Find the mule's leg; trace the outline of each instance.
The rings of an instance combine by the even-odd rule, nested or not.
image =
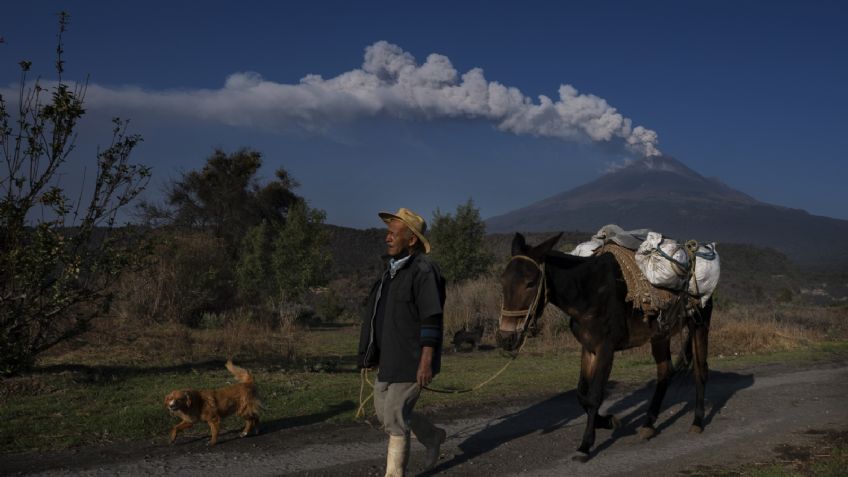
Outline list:
[[[671,378],[671,364],[670,341],[669,337],[664,339],[651,342],[651,348],[652,354],[657,366],[657,379],[655,389],[646,417],[645,421],[639,432],[640,436],[644,439],[648,439],[654,436],[656,432],[654,425],[658,415]]]
[[[593,411],[590,400],[590,390],[591,384],[594,374],[594,366],[596,355],[590,352],[584,347],[582,351],[580,374],[577,389],[577,393],[578,401],[584,409],[587,415],[587,422],[581,444],[572,460],[584,462],[588,460],[588,451],[592,444],[584,449],[587,436],[591,429],[591,434],[590,439],[593,444],[595,438],[594,415],[597,411]]]
[[[595,430],[599,427],[614,427],[615,418],[608,416],[599,416],[598,412],[603,400],[605,387],[608,380],[613,360],[613,351],[605,348],[598,353],[594,353],[584,348],[582,355],[580,380],[578,384],[578,399],[587,414],[587,421],[581,443],[573,459],[577,461],[584,462],[588,460],[589,452],[595,441]]]
[[[597,412],[595,419],[595,429],[616,429],[620,427],[621,423],[620,419],[616,416],[611,414],[609,415],[603,415]]]
[[[577,389],[578,399],[582,406],[586,412],[588,417],[590,413],[590,407],[588,399],[590,388],[590,382],[588,377],[594,372],[590,369],[593,367],[594,354],[585,350],[584,349],[581,360],[581,370]],[[619,427],[620,423],[619,419],[613,415],[602,415],[598,413],[597,408],[594,417],[594,429],[613,429]]]
[[[686,338],[683,342],[680,349],[677,360],[672,366],[671,374],[675,375],[678,373],[685,372],[691,365],[693,360],[692,345],[692,341],[693,339],[691,330],[687,327],[685,330]]]
[[[709,327],[712,309],[712,300],[707,305],[701,312],[700,317],[690,325],[690,333],[693,333],[693,340],[692,340],[694,364],[694,373],[696,391],[695,412],[695,416],[689,432],[699,433],[703,431],[705,412],[704,408],[705,390],[708,372],[707,355],[708,357],[708,339]]]

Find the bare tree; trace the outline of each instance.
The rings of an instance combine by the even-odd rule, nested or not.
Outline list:
[[[0,177],[0,374],[9,375],[30,369],[39,353],[84,331],[91,320],[107,308],[110,300],[109,286],[121,272],[138,263],[145,250],[127,236],[128,228],[115,227],[119,211],[136,198],[149,182],[150,168],[129,163],[130,154],[141,140],[140,135],[127,133],[127,121],[113,119],[112,140],[108,147],[97,152],[95,181],[74,200],[58,184],[57,173],[75,148],[77,122],[85,113],[83,106],[87,82],[70,84],[63,80],[64,67],[62,39],[70,17],[63,11],[59,16],[55,68],[58,80],[47,87],[39,80],[28,82],[27,76],[32,63],[20,61],[21,77],[17,102],[10,103],[0,94],[0,153],[3,159]]]

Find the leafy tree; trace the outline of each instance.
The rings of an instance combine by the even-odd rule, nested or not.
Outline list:
[[[215,150],[201,170],[183,173],[181,177],[167,186],[166,207],[146,203],[141,205],[143,214],[151,223],[162,223],[195,230],[209,230],[217,237],[223,239],[228,250],[233,257],[237,255],[242,239],[249,229],[265,220],[274,223],[282,223],[288,210],[299,198],[293,191],[299,185],[282,167],[275,172],[275,179],[264,185],[260,185],[256,175],[262,165],[261,152],[245,148],[229,154],[220,149]]]
[[[63,81],[64,64],[62,38],[70,17],[64,12],[60,14],[55,66],[57,78],[54,86],[46,87],[38,80],[28,84],[27,75],[32,63],[20,61],[21,79],[17,102],[12,108],[0,94],[0,153],[3,159],[3,172],[0,176],[0,374],[9,375],[30,369],[38,354],[84,331],[91,320],[107,308],[111,297],[109,286],[122,272],[138,263],[146,249],[131,241],[125,234],[129,228],[115,228],[117,216],[146,186],[150,173],[146,166],[129,164],[129,156],[142,137],[127,133],[127,122],[115,118],[110,146],[97,152],[96,172],[87,201],[71,199],[58,184],[58,172],[74,149],[77,122],[84,114],[85,83],[73,85]]]
[[[248,300],[254,300],[268,296],[273,288],[273,276],[270,261],[273,243],[273,235],[278,229],[266,219],[259,224],[248,230],[243,240],[238,263],[236,267],[236,278],[239,291],[242,297]]]
[[[433,217],[429,239],[432,246],[432,253],[434,260],[438,262],[445,276],[448,280],[456,282],[474,278],[486,272],[494,260],[484,247],[485,225],[480,216],[479,211],[474,205],[473,200],[469,199],[466,204],[457,206],[455,215],[443,214],[437,209]]]
[[[325,213],[318,209],[312,209],[301,199],[291,207],[285,223],[273,243],[272,266],[278,289],[282,298],[296,297],[311,287],[322,285],[326,282],[330,256],[325,249],[328,239],[326,232],[321,226],[325,219]]]

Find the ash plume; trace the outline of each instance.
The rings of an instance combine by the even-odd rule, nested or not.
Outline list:
[[[559,87],[556,99],[541,94],[535,101],[517,88],[487,80],[481,68],[473,68],[460,75],[447,56],[432,53],[420,65],[413,56],[398,46],[382,40],[366,47],[362,66],[330,78],[309,74],[294,85],[271,81],[254,72],[241,72],[230,75],[221,89],[177,90],[153,91],[135,87],[111,87],[89,84],[86,100],[89,107],[101,109],[118,108],[164,115],[171,117],[187,117],[220,122],[230,125],[276,132],[303,130],[319,133],[333,125],[369,117],[386,117],[408,120],[468,119],[488,121],[500,130],[514,134],[579,141],[620,144],[630,151],[646,157],[660,156],[657,134],[652,130],[636,125],[601,97],[580,92],[568,83]]]

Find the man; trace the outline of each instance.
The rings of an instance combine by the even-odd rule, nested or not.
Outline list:
[[[445,284],[437,265],[428,258],[430,245],[424,234],[427,225],[420,216],[405,208],[401,208],[395,213],[380,212],[379,216],[387,225],[386,243],[389,260],[388,267],[371,289],[364,312],[359,348],[359,368],[379,368],[374,387],[374,403],[376,414],[389,436],[386,472],[387,477],[403,476],[408,461],[411,431],[426,448],[426,468],[432,468],[438,461],[440,448],[447,434],[413,411],[423,386],[428,385],[439,371],[442,340],[443,307],[445,299]]]

